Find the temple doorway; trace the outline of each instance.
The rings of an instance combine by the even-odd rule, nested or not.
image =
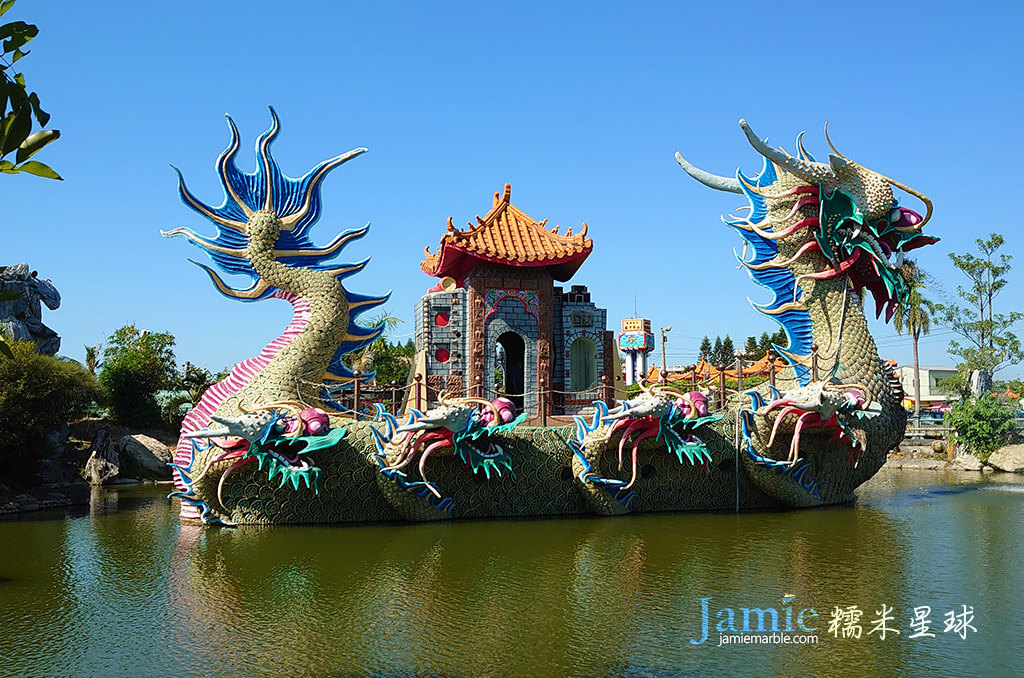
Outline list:
[[[523,338],[516,332],[508,331],[497,337],[496,356],[496,385],[515,405],[518,412],[524,411],[525,373],[525,344]]]

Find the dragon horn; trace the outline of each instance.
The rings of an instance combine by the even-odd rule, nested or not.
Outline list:
[[[713,189],[723,191],[742,194],[742,188],[737,179],[715,175],[698,168],[690,163],[678,152],[674,153],[677,162],[684,171],[699,182]]]
[[[496,406],[490,401],[483,398],[473,397],[462,397],[464,398],[459,398],[454,402],[469,404],[478,404],[489,408],[494,416],[494,422],[500,422],[500,417]]]
[[[744,118],[738,121],[752,147],[759,153],[780,167],[806,181],[814,183],[830,183],[836,180],[835,173],[828,165],[792,157],[784,151],[772,148],[755,134]]]
[[[916,197],[924,203],[926,207],[926,213],[921,222],[913,226],[911,230],[918,231],[930,220],[933,210],[933,206],[931,200],[923,194],[911,188],[884,175],[880,175],[892,185]]]
[[[875,174],[894,186],[911,194],[923,202],[926,207],[926,213],[921,222],[913,226],[910,230],[918,231],[930,220],[933,210],[933,206],[931,200],[923,194],[889,177],[873,172]],[[828,133],[828,122],[826,121],[824,128],[825,137],[828,144],[834,153],[841,158],[854,165],[860,166],[841,153],[835,146],[831,140]]]

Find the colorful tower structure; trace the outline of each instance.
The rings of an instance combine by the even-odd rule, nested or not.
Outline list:
[[[618,348],[626,355],[625,374],[625,382],[627,386],[646,378],[648,367],[647,357],[654,350],[654,336],[651,330],[651,323],[649,319],[631,318],[621,320],[621,331],[618,338]]]
[[[607,311],[595,306],[585,285],[574,285],[567,292],[553,282],[570,280],[594,248],[584,223],[579,232],[561,234],[545,226],[547,220],[537,222],[510,203],[510,184],[506,184],[502,193],[494,193],[491,211],[464,230],[455,229],[450,218],[436,254],[426,248],[421,270],[441,280],[417,302],[415,326],[419,368],[426,378],[428,400],[434,400],[442,390],[491,398],[506,393],[519,407],[537,415],[540,391],[546,391],[550,414],[575,413],[596,399],[604,373],[611,382],[617,362],[613,333],[606,330]]]

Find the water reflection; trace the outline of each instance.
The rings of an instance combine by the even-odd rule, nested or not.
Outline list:
[[[97,497],[101,514],[58,522],[0,521],[0,606],[5,622],[0,633],[0,652],[24,675],[121,673],[127,665],[144,674],[195,673],[210,675],[557,675],[852,674],[1009,672],[1012,649],[1024,642],[1021,626],[1011,624],[1024,600],[1017,567],[1024,554],[1023,485],[975,477],[970,481],[904,473],[871,483],[857,507],[783,513],[642,516],[625,518],[382,526],[206,529],[176,523],[175,511],[152,492],[120,492],[115,513],[108,513],[113,498]],[[720,607],[782,607],[788,593],[793,609],[815,608],[820,645],[750,645],[718,648],[715,630],[701,647],[688,642],[701,637],[700,599],[709,597],[712,616]],[[897,611],[895,626],[907,634],[906,616],[914,605],[934,606],[932,641],[868,637],[874,613],[883,603]],[[834,639],[826,633],[831,607],[857,605],[864,613],[862,639]],[[941,633],[943,612],[958,604],[974,605],[979,633],[965,641]],[[23,563],[10,560],[17,542]]]

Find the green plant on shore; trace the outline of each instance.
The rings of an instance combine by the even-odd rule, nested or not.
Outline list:
[[[93,402],[101,398],[101,391],[96,379],[77,363],[37,353],[33,341],[11,341],[9,345],[12,357],[0,361],[0,474],[17,479],[30,473],[40,455],[47,451],[46,437],[60,426],[85,415]]]
[[[955,432],[956,442],[984,461],[994,452],[1008,442],[1010,434],[1016,429],[1013,410],[992,393],[987,393],[978,398],[967,398],[954,404],[945,417]]]
[[[99,380],[106,391],[111,414],[114,420],[123,424],[135,426],[158,426],[162,422],[160,408],[156,400],[156,392],[171,386],[177,373],[173,348],[175,340],[172,334],[139,330],[133,323],[116,330],[107,340],[103,353],[103,362]]]

